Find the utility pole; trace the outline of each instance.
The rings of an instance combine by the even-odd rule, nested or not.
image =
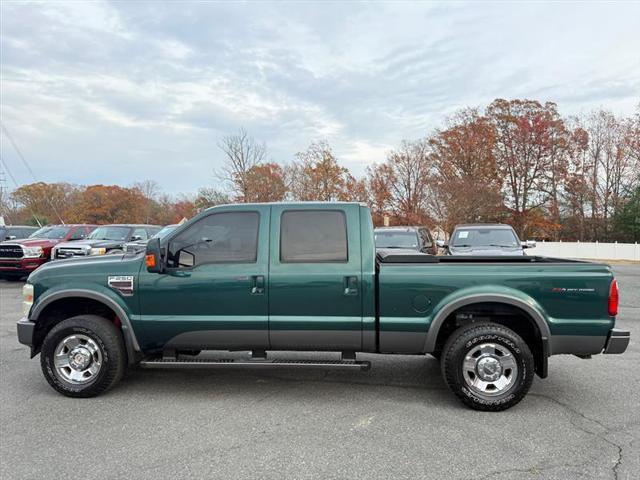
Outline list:
[[[6,224],[5,217],[7,208],[6,203],[8,199],[8,189],[6,183],[6,176],[4,170],[3,164],[0,162],[0,226],[4,226]]]

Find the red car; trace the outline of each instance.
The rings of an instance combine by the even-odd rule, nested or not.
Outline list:
[[[83,239],[97,226],[93,225],[76,224],[74,225],[52,225],[43,227],[32,234],[27,238],[7,241],[0,243],[0,278],[9,279],[19,279],[27,275],[44,263],[50,260],[52,248],[60,242],[64,242]]]

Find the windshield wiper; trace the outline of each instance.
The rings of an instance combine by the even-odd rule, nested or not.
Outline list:
[[[459,247],[467,248],[472,246],[473,245],[465,244],[460,244],[458,245],[451,245],[455,248],[461,248]]]
[[[495,244],[488,244],[488,246],[494,247],[511,248],[516,248],[516,247],[511,245]]]

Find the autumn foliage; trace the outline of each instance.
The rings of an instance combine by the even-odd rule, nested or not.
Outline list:
[[[362,177],[356,177],[344,166],[326,140],[311,142],[307,148],[293,155],[290,162],[269,160],[266,145],[255,140],[243,129],[222,139],[219,145],[222,167],[216,170],[217,185],[201,187],[196,195],[170,196],[162,193],[154,181],[142,181],[127,187],[111,185],[76,186],[64,183],[23,185],[1,200],[4,217],[15,223],[41,221],[103,223],[134,222],[164,224],[177,222],[213,205],[232,202],[265,202],[286,200],[345,201],[365,202],[370,206],[375,225],[421,224],[448,232],[458,223],[477,222],[503,222],[512,224],[523,238],[559,240],[640,241],[640,110],[632,117],[620,118],[603,109],[578,117],[563,117],[553,102],[496,99],[484,109],[466,108],[449,117],[443,127],[426,133],[423,138],[403,141],[388,153],[385,162],[370,165]]]

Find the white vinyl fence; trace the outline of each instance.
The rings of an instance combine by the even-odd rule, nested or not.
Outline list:
[[[526,255],[536,255],[553,257],[568,258],[601,259],[606,260],[623,260],[640,261],[640,244],[620,243],[578,242],[537,242],[536,248],[531,248],[526,250]]]

